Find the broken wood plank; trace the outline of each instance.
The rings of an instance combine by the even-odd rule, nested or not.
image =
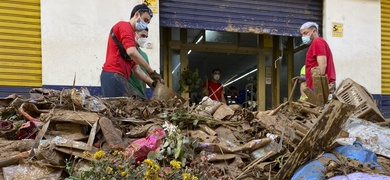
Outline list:
[[[58,147],[67,147],[69,148],[82,150],[86,151],[90,151],[92,147],[90,146],[86,143],[78,141],[75,141],[67,139],[57,136],[50,141],[53,143]]]
[[[286,106],[288,102],[285,102],[280,105],[275,109],[270,112],[269,115],[271,115],[271,116],[276,114],[280,109]]]
[[[57,166],[65,166],[65,159],[66,159],[63,153],[59,152],[54,149],[56,147],[49,141],[46,140],[42,142],[36,150],[36,154],[35,157],[39,160],[45,159],[43,160],[45,160],[52,165]]]
[[[321,76],[321,80],[323,91],[322,89],[323,93],[323,98],[324,104],[328,102],[329,93],[329,89],[328,78],[326,74]]]
[[[98,120],[92,127],[87,143],[87,145],[91,147],[91,149],[94,142],[95,138],[95,137],[98,127]]]
[[[81,111],[61,110],[54,110],[51,119],[52,122],[68,122],[72,123],[88,125],[92,126],[92,124],[96,123],[99,119],[99,117],[97,113],[87,112]]]
[[[122,138],[122,134],[118,133],[111,120],[105,117],[101,117],[103,118],[100,118],[99,123],[103,133],[105,139],[110,147],[116,149],[124,149],[124,144]]]
[[[323,152],[325,148],[331,145],[341,130],[342,126],[351,114],[353,109],[353,106],[346,104],[340,102],[336,100],[332,100],[327,107],[318,119],[315,125],[310,130],[299,144],[297,147],[277,174],[274,179],[290,179],[299,166],[306,162],[310,157],[316,157]]]
[[[199,127],[208,134],[212,136],[214,136],[218,134],[212,129],[206,125],[202,124],[200,124]]]
[[[316,99],[315,103],[314,101],[313,103],[319,106],[323,106],[325,104],[324,99],[324,94],[322,84],[322,79],[321,75],[317,74],[312,76],[313,82],[314,92]]]
[[[96,161],[93,157],[94,153],[96,152],[95,150],[89,151],[89,154],[92,156],[85,156],[83,152],[85,151],[70,148],[62,147],[57,147],[54,149],[60,152],[75,156],[91,161]]]
[[[29,157],[30,151],[26,151],[21,153],[20,153],[16,155],[4,158],[1,158],[0,161],[0,167],[4,167],[18,164],[20,163],[18,162],[22,159],[27,158]]]
[[[296,129],[298,131],[305,134],[309,131],[309,128],[303,123],[297,120],[294,120],[292,124],[292,127]]]
[[[271,151],[270,151],[262,157],[257,159],[244,168],[244,171],[234,179],[239,179],[241,177],[246,173],[252,168],[265,160],[266,160],[274,155],[278,153],[279,152]]]
[[[28,156],[33,157],[35,154],[34,149],[36,149],[39,145],[39,144],[46,132],[48,128],[50,123],[50,118],[42,127],[42,128],[39,132],[35,139],[35,143],[31,150],[30,155]]]

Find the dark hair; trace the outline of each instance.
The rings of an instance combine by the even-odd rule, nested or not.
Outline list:
[[[217,71],[221,72],[221,70],[217,68],[212,70],[212,74],[216,73],[214,72]]]
[[[228,89],[232,90],[236,90],[238,89],[234,86],[232,86]]]
[[[136,5],[133,9],[131,13],[130,18],[132,18],[135,14],[135,13],[139,11],[140,13],[144,12],[148,12],[151,17],[153,17],[153,13],[150,9],[146,4],[138,4],[140,5]]]
[[[143,31],[146,30],[144,31],[149,32],[149,30],[147,26],[146,29],[140,30],[135,31],[138,33]]]

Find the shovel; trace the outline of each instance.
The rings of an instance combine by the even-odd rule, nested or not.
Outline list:
[[[288,100],[289,104],[289,108],[292,108],[292,96],[296,87],[297,83],[298,83],[298,79],[295,79],[294,84],[289,96]]]
[[[187,101],[179,95],[179,94],[162,84],[158,82],[153,92],[153,94],[151,98],[151,100],[166,101],[164,102],[170,101],[174,98],[178,99],[180,101],[181,105],[185,103]]]

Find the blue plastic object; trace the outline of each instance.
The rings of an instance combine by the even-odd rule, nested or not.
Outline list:
[[[348,158],[355,159],[361,162],[362,163],[368,163],[373,167],[377,168],[382,169],[380,165],[377,162],[377,157],[375,153],[363,147],[362,148],[362,143],[360,141],[356,141],[352,144],[354,145],[344,146],[342,146],[335,148],[336,151],[341,154],[347,157]]]
[[[334,149],[342,155],[346,156],[348,158],[355,159],[363,163],[369,163],[373,167],[381,169],[381,166],[377,162],[377,157],[375,153],[363,147],[361,141],[354,141],[353,145],[345,146],[341,146]],[[310,180],[325,179],[326,169],[325,165],[321,164],[320,160],[314,160],[302,166],[297,170],[291,180]],[[321,157],[329,158],[337,162],[339,161],[335,155],[331,153],[326,153]]]
[[[325,165],[324,165],[318,160],[314,160],[300,167],[295,173],[291,180],[312,180],[325,179],[326,169]],[[331,160],[338,161],[336,156],[330,153],[326,153],[321,157],[330,158]]]

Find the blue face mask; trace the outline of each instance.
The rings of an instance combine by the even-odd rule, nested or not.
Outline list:
[[[136,31],[141,31],[146,29],[148,25],[147,23],[140,18],[140,19],[139,23],[137,20],[136,25],[135,29],[136,27]]]
[[[311,41],[310,36],[302,36],[302,41],[303,43],[308,45],[309,43],[310,45]]]

